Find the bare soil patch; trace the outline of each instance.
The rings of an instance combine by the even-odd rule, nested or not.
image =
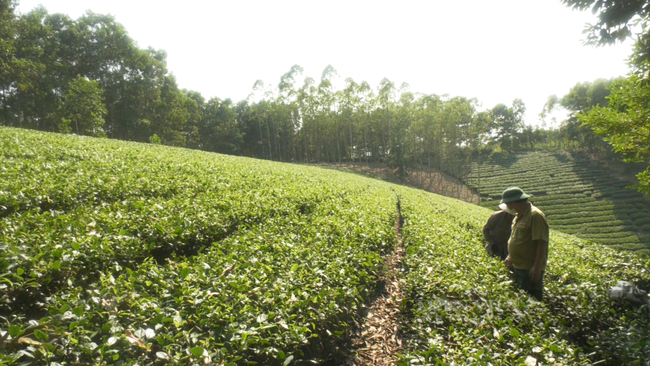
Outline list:
[[[396,170],[388,168],[386,164],[376,163],[350,162],[342,162],[344,163],[320,164],[320,166],[333,168],[339,170],[357,172],[365,175],[395,183],[402,184],[421,189],[430,192],[454,198],[471,203],[478,203],[480,199],[479,194],[474,190],[468,187],[457,179],[447,174],[432,170],[425,166],[416,167],[415,169],[410,169],[406,178],[402,180],[396,175]]]
[[[395,230],[398,238],[394,251],[385,257],[387,268],[386,276],[381,279],[375,298],[372,300],[362,326],[353,337],[351,341],[353,354],[347,365],[363,366],[380,365],[394,365],[396,360],[395,354],[402,349],[403,341],[400,326],[401,316],[400,307],[404,295],[401,290],[400,283],[401,262],[404,255],[404,248],[401,233],[402,220],[399,203],[397,204],[398,216],[395,226]]]

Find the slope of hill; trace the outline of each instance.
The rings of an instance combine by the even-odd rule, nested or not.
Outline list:
[[[0,128],[0,365],[75,364],[136,365],[340,364],[340,349],[358,327],[386,269],[385,256],[399,242],[393,228],[400,200],[404,219],[402,235],[404,245],[403,351],[392,356],[402,364],[469,363],[518,364],[530,357],[543,363],[588,364],[605,360],[615,365],[650,357],[650,310],[609,301],[606,290],[622,278],[647,289],[650,282],[650,265],[637,257],[553,231],[547,274],[547,301],[538,304],[513,286],[506,269],[483,251],[480,230],[489,209],[355,175],[321,169],[159,146]]]
[[[552,228],[589,240],[621,249],[631,250],[643,255],[650,255],[650,198],[643,195],[632,189],[626,189],[631,183],[620,178],[611,170],[580,152],[548,151],[514,153],[509,155],[497,155],[482,164],[479,169],[475,162],[472,166],[472,171],[467,180],[468,185],[480,192],[483,197],[482,206],[495,209],[504,189],[509,186],[519,186],[525,191],[534,195],[533,200],[547,215]]]

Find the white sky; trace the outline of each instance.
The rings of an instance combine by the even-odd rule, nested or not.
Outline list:
[[[407,81],[412,92],[477,98],[486,109],[500,103],[511,105],[514,98],[521,98],[527,106],[526,123],[538,124],[538,116],[549,94],[564,96],[575,83],[625,75],[628,70],[625,60],[631,51],[631,43],[601,48],[582,45],[584,24],[597,19],[589,12],[572,11],[557,0],[550,0],[380,1],[331,0],[269,1],[220,0],[216,1],[84,0],[21,0],[17,12],[27,13],[40,3],[51,13],[64,13],[76,19],[87,10],[115,16],[141,48],[164,49],[168,55],[168,69],[176,76],[179,87],[197,91],[205,97],[231,98],[236,102],[249,96],[255,81],[261,79],[267,84],[277,85],[281,76],[295,64],[303,66],[306,75],[318,81],[324,68],[331,63],[342,79],[352,77],[356,82],[367,81],[375,88],[385,76],[398,86]]]

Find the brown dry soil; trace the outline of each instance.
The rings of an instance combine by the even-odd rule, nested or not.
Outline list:
[[[380,279],[380,283],[374,297],[371,301],[363,324],[351,340],[352,354],[346,363],[355,366],[388,365],[394,365],[396,360],[394,355],[402,349],[403,341],[400,328],[401,315],[400,310],[400,305],[404,296],[400,287],[401,262],[404,255],[404,248],[401,234],[402,220],[399,201],[397,205],[398,215],[395,225],[395,231],[398,239],[393,252],[384,257],[387,268],[386,274]]]
[[[349,162],[345,163],[340,163],[318,164],[318,166],[348,172],[360,174],[366,176],[412,187],[421,189],[430,192],[454,198],[471,203],[478,203],[480,196],[476,191],[471,189],[458,180],[444,173],[434,171],[430,171],[427,167],[423,166],[419,169],[411,169],[404,180],[400,180],[395,173],[395,169],[390,169],[384,164],[367,163],[357,162]]]
[[[399,201],[397,207],[397,218],[394,229],[397,237],[397,242],[392,252],[385,256],[386,272],[379,280],[378,287],[368,304],[367,311],[363,316],[362,323],[350,340],[348,351],[344,351],[348,356],[343,359],[338,358],[338,363],[350,366],[374,366],[395,365],[397,359],[396,354],[403,349],[404,339],[401,329],[401,315],[400,306],[405,295],[401,289],[400,284],[402,265],[405,250],[401,234],[401,230],[403,221]],[[339,164],[319,164],[320,167],[358,174],[395,183],[409,186],[472,203],[479,203],[479,195],[452,177],[443,173],[426,171],[426,167],[418,171],[409,170],[409,176],[401,181],[394,172],[383,164],[355,163],[341,163]]]

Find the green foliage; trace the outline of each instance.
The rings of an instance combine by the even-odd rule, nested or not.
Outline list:
[[[519,99],[514,99],[512,107],[508,108],[505,104],[499,104],[492,109],[492,113],[494,120],[494,128],[496,131],[496,138],[501,147],[502,150],[510,150],[514,147],[513,142],[517,135],[523,128],[523,118],[525,111],[525,104]]]
[[[395,196],[384,183],[313,168],[275,165],[252,160],[165,148],[148,149],[144,146],[108,140],[83,139],[2,128],[0,149],[4,170],[0,180],[0,230],[3,234],[0,261],[0,286],[7,295],[0,298],[0,315],[9,322],[11,337],[1,345],[0,360],[13,365],[13,360],[36,365],[45,362],[105,363],[126,362],[178,364],[256,361],[264,365],[308,359],[327,352],[330,346],[348,332],[375,286],[383,267],[381,257],[394,243]]]
[[[615,151],[621,153],[627,161],[647,163],[649,167],[637,175],[639,182],[637,189],[641,192],[650,195],[650,152],[649,148],[650,126],[648,119],[648,107],[650,100],[650,29],[647,24],[650,19],[650,3],[645,0],[624,1],[562,0],[566,5],[582,10],[591,8],[592,12],[598,16],[599,20],[595,25],[589,25],[587,31],[589,43],[601,45],[622,41],[632,36],[632,25],[640,25],[640,32],[636,37],[634,49],[630,59],[633,74],[628,78],[615,81],[611,87],[611,93],[608,106],[601,102],[600,107],[585,111],[578,116],[583,125],[592,128],[596,134],[601,135],[612,145]]]
[[[404,260],[406,276],[405,280],[408,350],[400,357],[415,364],[484,364],[503,365],[522,364],[527,357],[532,357],[542,364],[556,364],[585,365],[604,361],[610,364],[628,364],[649,358],[650,352],[647,342],[650,313],[646,306],[638,308],[624,304],[612,304],[606,291],[623,278],[646,287],[650,277],[647,263],[628,253],[622,253],[551,230],[544,303],[538,302],[516,287],[501,261],[489,257],[483,249],[481,230],[489,211],[445,198],[404,189],[400,194],[405,221],[403,233],[407,254]]]
[[[559,99],[554,95],[549,98],[540,116],[543,118],[559,106],[567,110],[570,114],[568,118],[562,122],[558,130],[557,138],[559,143],[568,148],[586,149],[593,153],[598,153],[603,156],[610,148],[603,139],[599,137],[588,127],[583,125],[579,120],[578,116],[580,113],[587,112],[594,107],[605,106],[608,104],[609,90],[615,79],[608,80],[602,79],[598,79],[592,82],[577,83],[566,95]]]
[[[303,68],[295,65],[283,75],[276,89],[259,81],[255,85],[253,98],[234,103],[229,99],[213,98],[207,102],[198,92],[179,90],[175,79],[167,69],[165,51],[138,48],[125,30],[113,17],[90,12],[75,20],[61,14],[50,14],[42,7],[17,17],[13,13],[11,3],[6,3],[7,12],[1,22],[3,60],[0,86],[3,96],[0,101],[0,124],[49,131],[99,136],[148,143],[151,136],[158,135],[162,144],[281,161],[308,162],[346,162],[383,163],[403,180],[411,168],[444,171],[456,177],[463,177],[467,172],[466,163],[486,149],[492,134],[498,131],[503,148],[533,147],[544,141],[544,134],[537,130],[520,128],[525,106],[516,99],[511,109],[478,112],[479,101],[472,99],[432,95],[421,95],[411,92],[406,84],[399,87],[385,78],[375,91],[365,82],[357,83],[349,78],[343,90],[336,90],[337,72],[330,64],[325,68],[318,83],[310,77],[302,78]]]
[[[0,151],[3,173],[0,177],[0,288],[7,295],[0,297],[0,332],[6,335],[0,346],[0,363],[34,365],[49,363],[104,364],[289,364],[323,360],[351,333],[385,269],[382,256],[393,248],[396,198],[399,194],[404,217],[403,234],[406,245],[405,274],[404,330],[409,335],[401,361],[513,364],[530,355],[542,361],[584,365],[606,359],[623,364],[648,357],[647,331],[650,319],[646,309],[610,303],[605,290],[621,278],[643,285],[649,283],[648,265],[637,258],[559,233],[552,232],[545,303],[537,303],[515,289],[501,263],[485,256],[479,230],[491,211],[427,193],[334,171],[173,148],[0,128]]]
[[[610,98],[610,103],[608,107],[595,108],[579,116],[582,123],[592,128],[597,134],[605,136],[606,140],[611,143],[615,151],[621,153],[627,162],[641,162],[650,164],[650,108],[648,104],[650,97],[650,85],[634,75],[627,79],[618,81],[613,84]],[[641,192],[650,195],[650,166],[636,177],[640,180],[637,189]]]
[[[507,155],[496,154],[481,165],[473,165],[466,183],[491,199],[483,201],[480,205],[495,209],[505,187],[518,186],[534,196],[532,200],[548,217],[551,228],[575,235],[587,240],[637,251],[640,254],[644,253],[641,237],[650,234],[645,228],[644,217],[648,217],[647,212],[650,207],[650,200],[639,193],[626,188],[631,183],[615,178],[615,174],[585,153],[575,152],[571,153],[557,151],[553,152],[523,152]],[[614,239],[609,234],[619,235]],[[607,238],[599,234],[608,234]]]
[[[149,141],[151,144],[155,144],[159,145],[161,144],[161,140],[159,136],[157,134],[153,134],[153,135],[149,137]]]
[[[241,147],[243,140],[243,135],[238,124],[236,111],[233,107],[230,98],[222,101],[218,98],[211,98],[204,107],[203,112],[203,116],[200,128],[202,139],[202,143],[201,147],[205,150],[231,154],[236,154],[240,152]]]
[[[631,59],[633,66],[640,72],[647,71],[648,63],[650,54],[649,50],[647,21],[650,14],[650,7],[647,0],[618,1],[614,0],[561,0],[564,4],[578,10],[589,10],[599,18],[596,24],[587,24],[585,32],[587,36],[587,44],[602,45],[612,44],[618,41],[622,42],[633,35],[633,26],[640,23],[643,31],[636,38],[635,49]]]
[[[70,120],[65,118],[61,118],[61,120],[57,126],[58,132],[63,133],[72,133],[71,121]]]
[[[95,136],[99,134],[104,123],[103,116],[107,113],[103,103],[103,94],[97,82],[88,80],[82,77],[77,77],[70,82],[66,89],[65,97],[59,110],[59,114],[62,116],[59,128],[60,132],[68,131],[72,128],[75,133],[79,134]]]

